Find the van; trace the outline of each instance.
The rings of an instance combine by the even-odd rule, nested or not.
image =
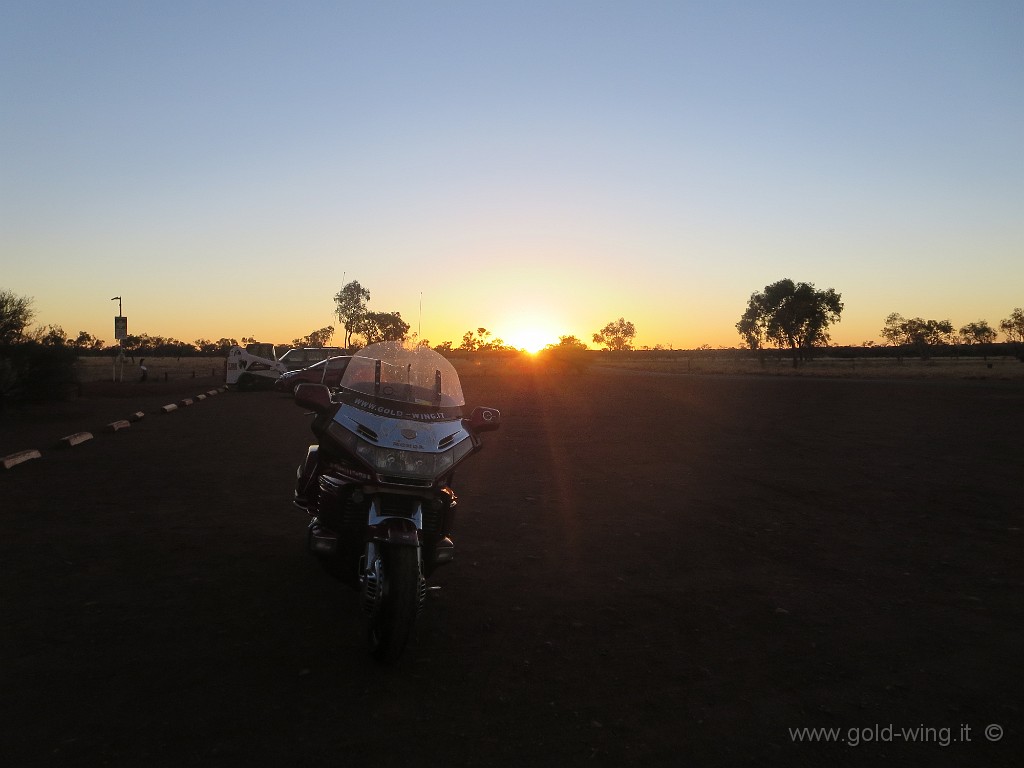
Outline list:
[[[291,348],[279,358],[279,362],[283,363],[287,370],[298,370],[331,357],[346,355],[346,351],[338,347],[308,347],[304,348]]]

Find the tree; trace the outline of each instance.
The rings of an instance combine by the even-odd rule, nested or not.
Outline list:
[[[768,324],[770,313],[765,303],[764,294],[751,294],[747,307],[736,326],[737,330],[750,349],[759,351],[762,355],[763,364],[763,350],[768,344]]]
[[[334,331],[333,326],[328,326],[312,332],[305,337],[294,339],[292,343],[292,347],[325,347],[333,335]]]
[[[462,341],[458,348],[459,350],[468,351],[475,351],[481,349],[486,342],[487,337],[491,335],[487,328],[479,327],[476,331],[468,330],[463,336]]]
[[[907,343],[905,326],[906,321],[900,313],[893,312],[888,315],[885,320],[884,325],[880,332],[881,337],[892,346],[901,346]]]
[[[906,319],[898,313],[892,313],[886,318],[885,325],[879,334],[893,346],[914,348],[921,357],[927,357],[931,348],[951,343],[954,330],[950,320],[926,320],[920,317]]]
[[[918,317],[908,321],[909,333],[912,344],[919,348],[928,348],[952,343],[952,336],[954,332],[953,326],[950,320],[924,320]]]
[[[44,329],[40,329],[39,341],[44,345],[53,346],[64,346],[67,342],[67,337],[66,333],[60,325],[49,325]]]
[[[403,320],[399,312],[388,313],[382,312],[366,312],[353,330],[363,336],[368,344],[389,341],[400,341],[405,340],[411,326]]]
[[[231,347],[238,346],[237,340],[230,338],[222,338],[215,343],[216,353],[217,355],[226,357],[231,348]]]
[[[11,344],[23,340],[25,329],[33,319],[35,314],[32,308],[33,298],[19,296],[8,290],[0,290],[0,344]]]
[[[367,313],[367,304],[370,299],[370,291],[362,287],[358,281],[350,281],[333,297],[336,304],[335,313],[345,330],[344,345],[347,349],[351,344],[351,336]]]
[[[789,347],[793,354],[793,367],[797,366],[807,351],[820,344],[827,344],[830,340],[828,329],[831,324],[840,321],[843,308],[840,294],[833,289],[815,290],[813,283],[796,283],[788,278],[766,286],[763,292],[751,294],[747,307],[736,326],[737,330],[752,349],[761,349],[768,341],[780,348]]]
[[[1006,336],[1008,342],[1015,344],[1024,342],[1024,309],[1018,307],[1013,310],[1010,317],[1000,321],[1000,329]]]
[[[573,335],[566,336],[560,336],[558,344],[549,344],[539,353],[539,359],[556,368],[569,369],[580,372],[584,371],[586,367],[586,353],[588,345]]]
[[[556,344],[550,344],[545,347],[545,350],[557,350],[561,351],[570,350],[576,350],[583,351],[588,349],[587,344],[583,342],[573,335],[559,336],[559,342]]]
[[[492,343],[488,341],[488,337],[492,334],[485,327],[480,327],[475,330],[477,331],[469,330],[464,334],[461,344],[457,349],[465,351],[478,351],[492,348]]]
[[[193,346],[198,349],[201,354],[212,354],[218,352],[218,345],[208,339],[200,338],[193,341]]]
[[[595,343],[603,344],[607,350],[618,351],[624,351],[633,349],[632,342],[636,335],[636,329],[633,323],[621,317],[616,321],[611,322],[592,337]]]
[[[104,341],[94,337],[89,333],[85,331],[80,331],[77,337],[72,343],[74,347],[84,350],[99,350],[103,347]]]
[[[469,330],[463,335],[461,343],[455,349],[462,351],[498,352],[515,351],[514,347],[507,345],[500,337],[491,338],[491,332],[482,326],[475,330]]]
[[[990,344],[994,342],[997,336],[997,332],[989,326],[986,320],[981,320],[967,324],[958,331],[966,344]]]

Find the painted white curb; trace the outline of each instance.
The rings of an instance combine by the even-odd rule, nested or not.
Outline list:
[[[134,413],[129,416],[129,421],[133,422],[137,422],[143,419],[146,413],[139,411]]]
[[[106,432],[116,432],[122,429],[130,428],[131,424],[128,420],[119,420],[114,422],[110,423],[106,426]]]
[[[58,444],[61,447],[71,447],[93,439],[93,435],[88,432],[78,432],[61,438]]]
[[[161,407],[161,411],[164,413],[169,413],[177,410],[178,406],[175,404],[168,404]]]
[[[35,449],[30,449],[14,453],[3,457],[2,462],[4,469],[9,469],[17,465],[30,460],[41,458],[41,453]]]
[[[183,407],[187,407],[192,405],[194,401],[190,398],[186,398],[180,401],[179,400],[179,405]]]

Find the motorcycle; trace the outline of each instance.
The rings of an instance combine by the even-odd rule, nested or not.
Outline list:
[[[366,620],[369,649],[374,658],[383,662],[397,661],[409,641],[417,615],[425,608],[428,578],[439,567],[454,560],[455,547],[452,535],[458,500],[451,486],[455,469],[482,447],[480,434],[500,427],[500,411],[490,407],[476,407],[468,418],[463,418],[464,397],[457,372],[447,359],[425,346],[410,348],[398,341],[370,345],[354,356],[333,358],[334,371],[325,370],[324,380],[340,382],[336,388],[309,382],[295,387],[294,401],[315,415],[311,428],[320,443],[310,446],[297,471],[294,504],[309,513],[308,548],[334,576],[358,590]]]

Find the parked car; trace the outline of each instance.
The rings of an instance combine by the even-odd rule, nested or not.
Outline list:
[[[332,388],[339,387],[342,376],[352,356],[335,356],[326,359],[304,368],[285,372],[274,382],[274,390],[291,394],[300,383],[320,383]]]
[[[285,352],[279,359],[284,365],[287,370],[296,370],[305,368],[316,362],[322,361],[331,357],[346,355],[346,350],[339,347],[307,347],[305,348],[292,348]]]

